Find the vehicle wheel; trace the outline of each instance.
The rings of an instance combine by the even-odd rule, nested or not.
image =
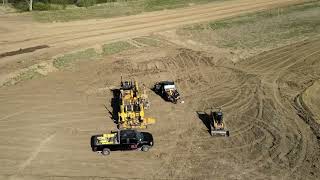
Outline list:
[[[97,151],[97,147],[92,147],[92,151],[96,152]]]
[[[229,131],[226,131],[226,136],[229,137],[230,135]]]
[[[141,151],[145,152],[149,151],[150,147],[151,146],[145,145],[144,144],[141,148]]]
[[[111,151],[110,153],[110,149],[106,148],[105,147],[102,151],[102,155],[106,155],[104,156],[109,155],[110,155]]]

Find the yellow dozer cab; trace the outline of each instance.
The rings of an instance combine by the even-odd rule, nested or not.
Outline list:
[[[118,120],[118,125],[119,129],[145,128],[149,125],[155,123],[155,119],[151,118],[145,118],[145,110],[147,105],[149,105],[146,94],[140,90],[137,82],[131,82],[127,81],[125,82],[121,82],[121,85],[119,97],[119,106],[120,106],[118,114],[119,119]]]
[[[218,111],[215,111],[211,110],[210,117],[212,121],[210,124],[210,132],[211,136],[220,135],[220,136],[224,136],[228,137],[230,135],[228,130],[226,130],[225,124],[223,118],[223,113],[221,108],[219,108]]]

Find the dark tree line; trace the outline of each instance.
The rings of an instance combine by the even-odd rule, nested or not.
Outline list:
[[[65,9],[66,6],[72,4],[76,5],[80,7],[86,7],[101,3],[106,3],[120,1],[131,1],[129,0],[2,0],[3,4],[4,5],[8,3],[10,3],[17,9],[24,11],[40,10],[52,10]]]

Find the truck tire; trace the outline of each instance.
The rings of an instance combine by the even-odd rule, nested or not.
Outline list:
[[[92,147],[92,151],[95,152],[97,151],[97,147],[93,146],[95,147]]]
[[[145,152],[149,151],[150,147],[151,146],[145,145],[144,144],[141,148],[141,151]]]
[[[106,156],[109,155],[110,155],[111,151],[110,153],[110,149],[106,148],[105,147],[102,151],[102,155]]]

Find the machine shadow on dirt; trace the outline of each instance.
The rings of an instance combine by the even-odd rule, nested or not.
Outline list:
[[[197,113],[198,117],[206,127],[207,129],[207,131],[210,135],[211,133],[211,121],[210,117],[211,119],[210,115],[205,112],[199,111],[195,112]]]
[[[113,96],[110,103],[111,103],[112,111],[110,111],[110,110],[106,108],[108,111],[112,119],[115,124],[118,124],[119,114],[118,116],[119,110],[120,112],[119,105],[120,101],[118,97],[119,97],[120,93],[120,89],[111,89],[111,90],[113,94]]]

